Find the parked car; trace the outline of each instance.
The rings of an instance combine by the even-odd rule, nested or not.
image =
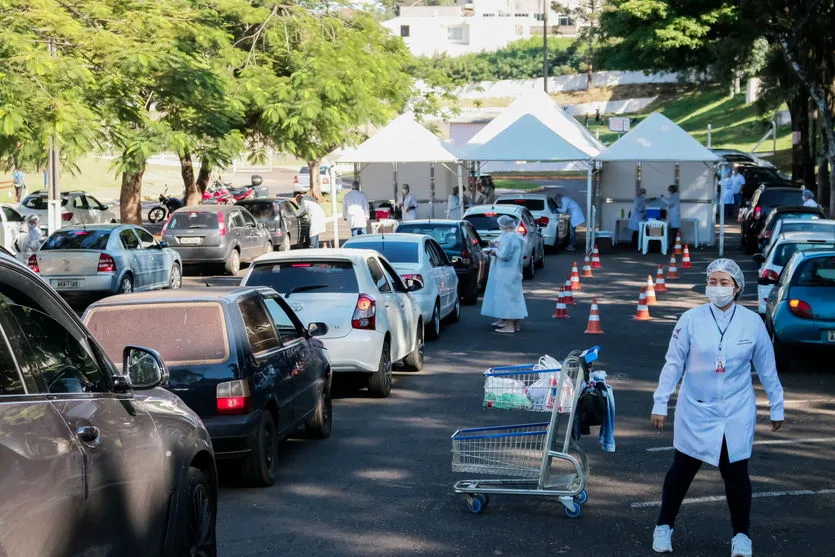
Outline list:
[[[245,483],[257,486],[271,486],[276,479],[278,442],[300,431],[310,438],[328,438],[332,428],[331,395],[331,370],[322,343],[310,334],[324,334],[328,330],[322,322],[303,327],[294,313],[276,292],[268,288],[204,289],[198,289],[111,297],[92,305],[84,314],[83,320],[110,356],[116,357],[137,338],[157,351],[168,361],[170,377],[167,387],[200,416],[209,432],[217,460],[234,460]]]
[[[61,217],[63,225],[67,225],[114,223],[118,222],[118,217],[106,204],[102,204],[94,197],[84,192],[78,191],[61,192]],[[19,213],[25,217],[36,215],[40,217],[42,225],[46,226],[48,215],[48,193],[44,190],[37,190],[24,198],[20,205],[16,208]]]
[[[276,199],[254,199],[237,202],[238,206],[246,208],[258,222],[264,224],[271,234],[271,240],[275,250],[286,251],[293,248],[307,247],[309,238],[309,220],[308,216],[296,217],[294,212],[299,208],[292,201]]]
[[[26,223],[26,219],[17,211],[13,208],[6,205],[0,205],[0,223],[2,223],[2,227],[0,227],[0,244],[9,251],[13,253],[17,252],[16,242],[20,234],[26,233],[28,228]]]
[[[235,205],[201,205],[199,206],[185,207],[174,212],[162,230],[162,239],[180,254],[184,264],[222,264],[227,273],[233,275],[239,274],[242,261],[252,261],[262,254],[272,252],[273,246],[270,233],[264,225],[258,223],[246,209]]]
[[[772,235],[762,253],[766,255],[770,252],[776,240],[782,233],[797,232],[803,232],[812,233],[823,232],[823,233],[835,231],[835,220],[829,219],[780,219],[776,224]]]
[[[758,249],[758,238],[764,224],[766,217],[774,207],[794,205],[798,207],[802,205],[800,199],[801,190],[797,187],[780,187],[762,186],[755,191],[750,201],[746,202],[740,212],[741,224],[741,243],[747,254],[752,254]]]
[[[774,168],[774,164],[765,159],[755,156],[754,154],[741,151],[734,149],[710,149],[714,154],[722,158],[726,161],[732,163],[749,163],[761,167]]]
[[[529,210],[525,207],[517,205],[476,205],[465,212],[464,219],[472,224],[482,239],[489,241],[497,239],[501,233],[498,223],[498,216],[509,215],[517,219],[519,223],[517,231],[525,240],[525,248],[523,254],[523,277],[531,280],[535,274],[535,269],[544,267],[544,241],[538,226]]]
[[[81,322],[50,286],[8,255],[2,254],[0,258],[0,451],[2,499],[0,503],[0,551],[5,556],[112,555],[131,557],[216,556],[217,475],[211,441],[201,419],[174,394],[161,388],[169,377],[166,365],[154,350],[125,345],[118,354],[121,372]]]
[[[376,397],[389,397],[392,384],[392,362],[401,362],[408,371],[418,371],[423,367],[424,347],[424,327],[419,308],[409,291],[389,262],[374,251],[354,249],[311,249],[265,255],[252,264],[241,283],[245,286],[267,286],[279,292],[299,317],[305,321],[325,322],[327,330],[318,337],[327,349],[333,373],[366,374],[369,392]],[[413,288],[419,286],[413,281]]]
[[[829,357],[835,356],[835,249],[816,249],[796,252],[783,270],[767,301],[766,326],[772,337],[778,370],[789,371],[793,350],[815,348],[824,349]]]
[[[760,251],[764,252],[765,248],[769,243],[780,221],[787,219],[824,219],[824,214],[822,208],[818,207],[806,207],[793,205],[776,207],[769,212],[763,224],[762,229],[758,236],[758,243]]]
[[[477,303],[479,292],[485,287],[489,269],[490,259],[481,249],[487,245],[479,236],[472,224],[466,221],[442,220],[414,220],[400,223],[397,229],[397,233],[426,234],[435,239],[451,261],[458,277],[458,292],[464,304],[471,305]]]
[[[737,164],[740,174],[746,179],[742,191],[743,200],[749,200],[761,186],[795,188],[799,187],[786,176],[782,174],[775,169],[751,164]]]
[[[754,255],[753,260],[760,265],[758,274],[759,278],[758,287],[758,311],[764,315],[766,311],[766,301],[783,268],[795,252],[819,248],[835,248],[835,227],[829,233],[821,232],[817,233],[805,231],[783,233],[777,238],[773,247],[767,254],[759,253]]]
[[[558,213],[558,204],[554,198],[545,194],[524,194],[502,196],[496,199],[495,204],[504,205],[510,204],[524,206],[530,211],[541,231],[545,248],[556,251],[568,243],[569,237],[570,215]]]
[[[389,261],[394,269],[407,284],[417,284],[409,289],[419,308],[426,328],[426,335],[429,340],[436,340],[440,335],[442,321],[457,322],[460,317],[460,299],[458,295],[458,278],[452,263],[437,242],[429,236],[416,234],[396,234],[364,235],[349,239],[342,247],[375,250]]]
[[[90,226],[76,226],[59,229],[46,239],[40,250],[29,257],[28,264],[31,270],[39,274],[54,288],[65,296],[98,296],[166,288],[179,289],[182,283],[182,263],[179,253],[167,247],[166,242],[158,242],[146,229],[134,225],[107,224]]]
[[[320,165],[320,184],[322,193],[337,193],[341,190],[342,184],[342,178],[336,165],[331,163],[324,163]],[[306,193],[310,188],[310,171],[308,166],[302,166],[294,178],[293,189],[294,193]]]

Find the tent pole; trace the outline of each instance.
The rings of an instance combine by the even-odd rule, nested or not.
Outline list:
[[[430,218],[435,218],[435,203],[436,199],[435,190],[436,186],[435,181],[435,164],[434,162],[430,164]]]
[[[394,201],[395,205],[397,204],[398,186],[397,167],[397,163],[395,162],[391,164],[393,164],[393,181],[394,197]]]
[[[719,254],[720,258],[724,256],[725,225],[725,208],[724,204],[725,196],[726,181],[722,180],[720,183],[721,187],[720,194],[720,203],[718,204],[720,212]],[[714,186],[713,191],[715,191],[715,186]],[[715,176],[714,178],[714,183],[715,185]]]
[[[588,161],[587,186],[587,212],[588,216],[586,238],[586,253],[590,253],[595,231],[595,224],[592,220],[594,216],[592,213],[593,181],[593,173],[594,165],[593,161]]]

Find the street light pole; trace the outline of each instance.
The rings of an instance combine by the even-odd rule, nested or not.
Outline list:
[[[543,70],[544,92],[548,94],[549,59],[548,61],[548,28],[550,5],[550,0],[543,0]]]

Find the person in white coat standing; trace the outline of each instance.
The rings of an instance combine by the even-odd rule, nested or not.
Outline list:
[[[522,267],[524,240],[516,231],[517,222],[513,217],[503,215],[497,219],[502,232],[495,247],[484,251],[494,257],[490,267],[490,271],[483,299],[481,314],[498,319],[493,325],[498,333],[516,333],[519,329],[519,320],[526,318],[528,314],[522,286]]]
[[[352,186],[352,190],[346,194],[343,200],[343,218],[347,221],[350,228],[352,237],[365,234],[368,220],[370,216],[368,198],[360,189],[360,185],[358,181],[353,181]]]
[[[676,237],[681,226],[681,220],[680,197],[678,190],[678,186],[671,184],[668,188],[669,197],[662,194],[661,198],[667,209],[667,217],[669,250],[674,247]]]
[[[459,220],[462,218],[463,208],[463,203],[461,198],[459,195],[459,190],[458,186],[454,186],[448,198],[446,214],[448,219],[455,220]]]
[[[410,187],[408,184],[404,184],[402,188],[402,196],[400,204],[399,203],[402,213],[402,221],[411,221],[417,219],[417,211],[418,202],[415,196],[410,191]]]
[[[735,303],[744,288],[744,276],[738,265],[731,259],[719,259],[708,265],[706,295],[711,301],[685,312],[675,326],[655,393],[651,421],[659,431],[663,430],[668,410],[668,401],[682,380],[676,405],[674,427],[674,459],[664,481],[660,515],[653,535],[653,551],[660,553],[672,552],[671,539],[676,517],[691,483],[703,462],[719,467],[724,483],[733,532],[731,557],[750,557],[753,551],[749,531],[752,492],[748,469],[756,423],[756,399],[751,377],[752,364],[769,399],[772,431],[778,431],[784,420],[783,390],[777,374],[773,347],[762,320],[758,314]]]
[[[319,235],[325,231],[326,225],[326,217],[323,209],[315,199],[305,196],[302,194],[297,194],[295,198],[299,208],[295,213],[297,217],[308,216],[310,225],[309,232],[309,248],[319,248]]]
[[[558,206],[558,212],[565,213],[570,215],[569,232],[569,242],[566,248],[569,251],[575,251],[576,227],[580,226],[585,223],[585,218],[582,209],[578,203],[569,197],[561,196]]]
[[[806,188],[802,193],[802,197],[803,203],[801,204],[805,207],[811,207],[815,208],[820,206],[814,199],[814,193]]]

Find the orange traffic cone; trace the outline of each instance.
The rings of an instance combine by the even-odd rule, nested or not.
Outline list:
[[[567,307],[565,303],[565,298],[564,287],[561,287],[555,311],[552,317],[558,319],[564,319],[569,318]]]
[[[596,298],[592,300],[590,313],[587,328],[584,334],[604,334],[601,325],[599,311]]]
[[[677,255],[682,255],[682,249],[681,238],[680,233],[677,233],[677,234],[674,247],[674,254]]]
[[[568,275],[565,285],[564,290],[564,303],[572,305],[576,303],[573,296],[572,287],[571,275]]]
[[[692,267],[689,250],[689,246],[685,244],[683,252],[682,265],[681,265],[683,269],[691,269]]]
[[[599,255],[599,251],[596,243],[593,250],[591,267],[594,269],[601,269],[602,267]]]
[[[655,293],[655,288],[653,284],[652,277],[651,275],[648,275],[646,290],[646,298],[648,306],[653,306],[657,304],[657,301]]]
[[[582,286],[580,282],[580,277],[577,264],[575,261],[573,264],[571,275],[572,291],[578,291],[582,290]]]
[[[663,269],[663,265],[659,265],[658,268],[655,285],[655,292],[666,292],[667,290]]]
[[[584,258],[584,263],[581,276],[583,278],[593,278],[589,255],[587,254]]]
[[[640,294],[637,308],[636,315],[632,318],[635,320],[651,320],[646,300],[647,298],[646,287],[643,287]]]
[[[668,271],[665,279],[679,279],[680,277],[677,271],[677,263],[676,258],[674,253],[671,258]]]

